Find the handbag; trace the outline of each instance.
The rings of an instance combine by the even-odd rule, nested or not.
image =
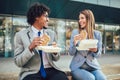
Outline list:
[[[96,69],[90,66],[85,62],[84,63],[80,68],[80,69],[84,69],[88,71],[92,71],[96,70]]]

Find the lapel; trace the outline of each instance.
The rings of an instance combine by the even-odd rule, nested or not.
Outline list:
[[[31,28],[32,27],[29,27],[27,33],[28,39],[29,37],[30,42],[32,42],[34,38],[32,32],[33,32]]]
[[[34,38],[32,32],[33,32],[31,26],[27,29],[27,35],[29,39],[30,43],[32,42]],[[36,53],[40,54],[39,53],[37,49],[33,49],[34,54],[35,53]]]

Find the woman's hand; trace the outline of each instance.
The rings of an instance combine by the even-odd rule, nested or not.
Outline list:
[[[74,44],[75,46],[78,42],[79,41],[83,39],[83,35],[79,34],[77,35],[75,35],[74,38]]]
[[[89,48],[89,51],[96,53],[98,50],[97,48]]]

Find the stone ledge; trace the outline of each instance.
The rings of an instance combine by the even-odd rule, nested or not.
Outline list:
[[[11,73],[1,74],[0,72],[0,80],[18,80],[18,73]],[[110,75],[112,76],[109,75],[107,76],[108,80],[120,80],[120,75],[114,74],[114,76]],[[69,71],[64,72],[66,73],[69,79],[70,80],[72,80],[71,72]]]
[[[0,73],[0,80],[18,80],[18,73],[16,73],[10,72],[12,73],[8,72],[10,73]]]
[[[4,74],[0,73],[0,80],[18,80],[18,73],[2,73]],[[67,74],[69,80],[72,80],[72,77],[70,71],[66,71],[65,73]]]
[[[102,69],[106,76],[107,76],[108,80],[120,80],[120,64],[113,64],[115,65],[108,64],[104,64],[106,65],[102,65]],[[18,80],[18,72],[1,72],[0,75],[0,80]],[[69,80],[72,80],[71,72],[68,70],[64,72],[68,75],[66,76],[68,76]]]

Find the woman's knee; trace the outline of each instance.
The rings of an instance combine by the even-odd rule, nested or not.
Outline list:
[[[107,80],[107,77],[104,75],[100,76],[98,76],[96,80]]]
[[[97,71],[96,70],[94,74],[96,78],[96,80],[107,80],[107,79],[103,72],[98,70]]]
[[[71,72],[71,74],[73,78],[73,80],[95,80],[95,76],[93,74],[89,73],[90,74],[85,73],[73,72]]]
[[[88,77],[84,76],[72,76],[72,79],[75,80],[95,80],[95,77],[93,76],[86,76]]]

